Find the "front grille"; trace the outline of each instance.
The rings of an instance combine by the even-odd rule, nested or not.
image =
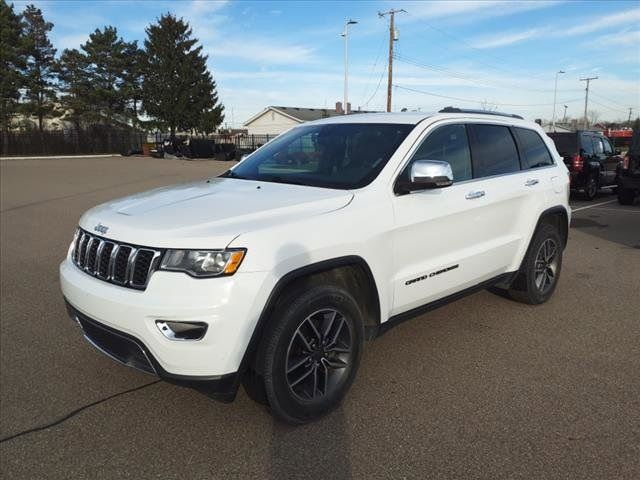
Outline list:
[[[145,289],[152,273],[157,269],[162,252],[155,249],[120,243],[90,234],[78,228],[71,257],[75,265],[86,273],[99,279],[122,286],[141,290]]]

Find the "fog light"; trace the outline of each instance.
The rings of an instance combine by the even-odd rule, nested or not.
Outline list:
[[[170,321],[156,320],[156,325],[162,334],[167,338],[171,340],[182,341],[193,341],[202,339],[207,331],[208,325],[203,322],[182,322]]]

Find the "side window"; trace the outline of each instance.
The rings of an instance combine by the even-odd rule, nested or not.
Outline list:
[[[474,140],[472,144],[473,152],[473,166],[474,178],[479,178],[489,176],[514,172],[520,170],[519,156],[514,139],[508,127],[496,125],[477,124],[473,126],[473,136]]]
[[[426,139],[421,144],[413,156],[409,165],[417,160],[438,160],[448,162],[451,166],[453,173],[454,182],[468,180],[472,178],[472,172],[470,150],[465,125],[457,124],[443,126],[430,133]]]
[[[591,137],[593,138],[594,150],[596,155],[600,155],[604,153],[604,145],[602,139],[599,137]]]
[[[579,153],[586,155],[593,155],[594,153],[594,149],[592,140],[590,136],[582,133],[581,138],[581,152]]]
[[[604,153],[608,155],[613,155],[613,149],[608,139],[607,138],[603,138],[604,149]]]
[[[514,128],[520,144],[522,157],[523,169],[535,168],[554,164],[553,160],[544,142],[538,133],[532,130],[521,128]]]

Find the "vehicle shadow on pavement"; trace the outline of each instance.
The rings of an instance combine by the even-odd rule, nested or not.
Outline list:
[[[349,459],[350,453],[346,436],[346,421],[342,406],[325,418],[305,426],[291,426],[274,420],[271,443],[271,479],[290,479],[294,478],[317,479],[346,479],[351,478],[351,467]]]

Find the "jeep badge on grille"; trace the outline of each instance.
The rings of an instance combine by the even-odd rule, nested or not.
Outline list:
[[[109,228],[108,226],[103,225],[100,223],[99,223],[94,227],[94,231],[95,231],[104,235],[105,234],[106,234]]]

